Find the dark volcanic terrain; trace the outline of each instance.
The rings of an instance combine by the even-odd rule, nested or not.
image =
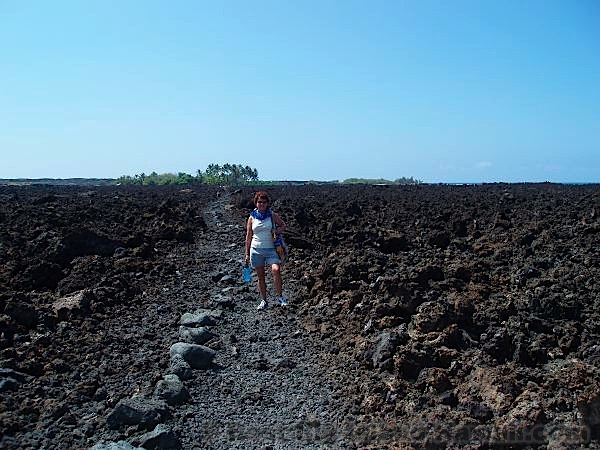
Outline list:
[[[529,448],[533,449],[600,448],[600,186],[498,185],[475,186],[293,186],[269,188],[274,208],[288,224],[291,259],[282,271],[290,305],[257,312],[256,286],[245,286],[241,277],[245,220],[252,207],[250,187],[233,192],[217,188],[50,187],[46,186],[0,187],[0,448],[199,448],[203,449],[392,448]]]

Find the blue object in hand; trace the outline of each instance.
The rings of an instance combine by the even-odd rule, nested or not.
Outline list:
[[[243,269],[243,278],[246,284],[249,284],[251,280],[251,270],[249,266],[247,265],[245,265]]]

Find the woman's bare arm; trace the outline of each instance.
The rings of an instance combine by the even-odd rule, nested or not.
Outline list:
[[[277,226],[276,231],[278,233],[283,233],[286,229],[287,227],[285,223],[281,218],[279,214],[275,213],[273,213],[273,217],[274,221]]]
[[[250,254],[250,250],[252,238],[253,237],[252,224],[252,217],[249,217],[247,221],[246,230],[245,251],[246,260],[248,260]]]

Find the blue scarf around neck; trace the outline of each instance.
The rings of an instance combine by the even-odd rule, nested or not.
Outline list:
[[[264,213],[260,213],[260,212],[257,207],[251,212],[251,216],[259,220],[264,220],[272,216],[272,212],[270,208],[267,208]]]

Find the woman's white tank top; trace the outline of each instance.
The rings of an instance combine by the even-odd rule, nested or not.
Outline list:
[[[274,248],[273,238],[272,231],[272,217],[268,217],[263,220],[257,219],[256,217],[252,217],[252,227],[253,235],[251,243],[251,247],[256,248]]]

